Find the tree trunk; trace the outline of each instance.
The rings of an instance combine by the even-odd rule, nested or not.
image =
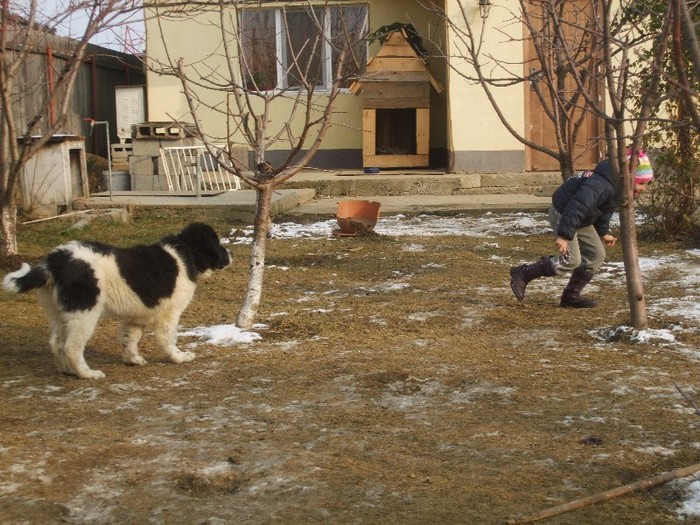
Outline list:
[[[637,237],[636,219],[633,191],[633,181],[635,177],[631,174],[636,173],[637,159],[630,159],[627,170],[621,170],[623,179],[623,192],[624,198],[619,210],[620,217],[621,241],[631,319],[631,323],[634,328],[643,329],[648,328],[648,322],[642,277],[639,262],[639,257]]]
[[[680,9],[683,33],[686,45],[694,71],[696,80],[700,80],[700,49],[694,27],[694,24],[687,4],[687,0],[677,0]]]
[[[17,255],[18,251],[16,227],[17,205],[13,198],[0,204],[0,227],[2,231],[2,242],[1,249],[3,255]]]
[[[243,304],[238,314],[237,327],[244,329],[250,329],[256,316],[261,301],[265,260],[267,236],[269,231],[270,204],[273,190],[271,184],[263,184],[256,189],[256,210],[254,222],[254,227],[247,293]]]
[[[572,155],[568,154],[560,154],[559,158],[560,164],[560,171],[562,176],[562,180],[565,181],[574,175],[575,172],[572,157]]]
[[[636,227],[633,207],[629,208],[626,207],[621,210],[620,214],[622,247],[631,317],[631,322],[633,327],[639,329],[644,329],[648,327],[648,322],[644,292],[643,283],[640,269],[636,233]]]

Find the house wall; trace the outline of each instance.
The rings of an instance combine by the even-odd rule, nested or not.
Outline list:
[[[451,139],[452,172],[520,172],[525,170],[525,147],[510,134],[500,120],[480,85],[467,80],[451,70],[447,87],[449,103],[449,135]],[[455,57],[464,46],[460,45],[458,34],[466,25],[467,20],[478,35],[483,30],[482,59],[491,55],[513,65],[515,75],[522,75],[522,26],[512,20],[511,9],[518,10],[518,2],[514,0],[499,0],[493,3],[487,20],[481,19],[477,2],[463,2],[464,16],[456,0],[447,0],[446,13],[458,30],[449,30],[448,38],[451,69],[462,70],[473,76],[473,68],[463,60]],[[520,135],[524,134],[525,119],[524,90],[521,83],[510,87],[500,87],[492,91],[505,119]],[[492,66],[485,66],[485,74],[492,74]]]
[[[219,24],[217,13],[201,13],[196,16],[162,19],[146,18],[146,50],[152,66],[157,70],[159,61],[170,55],[175,61],[183,56],[186,63],[204,62],[207,68],[224,68],[224,62],[220,55],[222,35],[214,28]],[[322,168],[362,168],[362,99],[345,90],[337,99],[334,110],[333,123],[311,165]],[[444,25],[440,16],[424,9],[422,0],[378,0],[369,3],[370,33],[382,26],[398,22],[411,23],[423,34],[434,35],[438,44],[444,44]],[[176,78],[149,71],[147,80],[148,120],[153,122],[179,120],[192,123],[181,84]],[[438,95],[434,91],[431,96],[431,152],[436,164],[445,166],[447,145],[447,94]],[[222,106],[224,112],[216,112],[200,109],[198,117],[213,140],[223,140],[227,135],[225,109],[226,96],[224,92],[199,90],[196,94],[209,104]],[[276,99],[268,135],[272,135],[283,129],[293,108],[293,101]],[[283,141],[268,148],[267,157],[273,164],[283,158],[288,152],[288,143]],[[428,61],[431,73],[444,87],[446,70],[443,60],[435,58]],[[319,107],[323,107],[327,96],[321,92],[318,96]],[[375,54],[381,45],[375,43],[370,47],[369,56]],[[431,43],[425,40],[424,45],[430,47]]]

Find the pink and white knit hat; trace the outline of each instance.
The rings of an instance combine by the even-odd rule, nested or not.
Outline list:
[[[642,183],[647,183],[652,181],[654,177],[653,170],[649,158],[643,150],[639,151],[638,163],[634,179],[634,182],[639,184]],[[629,161],[631,155],[631,151],[628,151],[627,156],[627,160]]]

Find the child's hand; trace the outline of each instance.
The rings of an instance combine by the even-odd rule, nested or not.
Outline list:
[[[561,237],[557,237],[556,242],[556,249],[561,255],[566,257],[567,256],[569,251],[568,246],[568,241],[565,239]]]
[[[618,239],[610,234],[605,234],[602,238],[604,242],[607,246],[614,246]]]

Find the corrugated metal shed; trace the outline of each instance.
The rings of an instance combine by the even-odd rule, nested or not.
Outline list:
[[[85,118],[110,122],[113,131],[111,141],[117,142],[115,89],[119,86],[134,85],[145,85],[145,71],[141,57],[136,56],[89,44],[75,83],[66,121],[61,133],[88,137],[85,145],[86,151],[108,157],[105,133],[96,133],[91,136],[91,129]],[[41,114],[43,121],[47,122],[56,117],[57,108],[50,102],[54,82],[63,69],[76,43],[70,39],[51,34],[44,34],[31,49],[15,83],[15,89],[11,96],[13,112],[20,135],[24,133],[29,123],[37,114]],[[10,40],[4,47],[7,54],[18,53],[22,50]]]

